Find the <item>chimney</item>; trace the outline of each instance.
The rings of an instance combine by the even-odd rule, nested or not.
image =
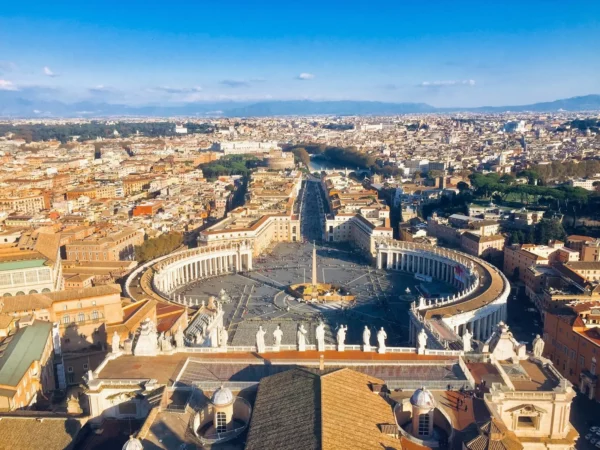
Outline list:
[[[319,367],[320,371],[323,371],[324,369],[324,356],[322,353],[319,358]]]

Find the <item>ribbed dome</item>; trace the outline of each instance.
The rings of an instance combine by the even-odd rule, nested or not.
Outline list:
[[[212,397],[212,403],[216,406],[225,406],[231,404],[233,401],[233,395],[230,389],[229,389],[222,386],[215,391]]]
[[[418,407],[423,408],[435,408],[435,401],[433,396],[430,391],[423,387],[416,390],[413,394],[410,399],[411,404]]]
[[[143,450],[143,447],[140,441],[132,436],[130,436],[130,439],[123,445],[122,450]]]

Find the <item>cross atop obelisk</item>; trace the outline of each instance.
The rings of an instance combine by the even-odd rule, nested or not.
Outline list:
[[[318,282],[317,279],[317,266],[316,249],[316,245],[314,241],[313,242],[313,250],[312,271],[312,286],[316,286]]]

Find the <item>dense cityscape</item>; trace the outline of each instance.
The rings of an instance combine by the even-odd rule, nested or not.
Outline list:
[[[600,450],[600,52],[600,1],[584,0],[558,4],[542,0],[382,2],[235,0],[226,2],[45,1],[3,2],[0,15],[0,450]]]
[[[461,448],[591,448],[597,439],[588,414],[600,399],[595,355],[600,346],[600,136],[598,115],[566,112],[553,114],[445,115],[209,119],[9,120],[1,124],[0,153],[0,278],[2,351],[0,357],[2,433],[42,433],[49,448],[289,448]],[[319,427],[303,418],[307,411],[322,417]],[[301,435],[302,445],[290,441],[291,433]]]

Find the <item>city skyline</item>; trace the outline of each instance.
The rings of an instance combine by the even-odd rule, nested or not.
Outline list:
[[[86,101],[138,106],[151,104],[176,105],[198,102],[230,101],[239,102],[300,99],[321,100],[360,100],[427,103],[437,107],[467,107],[526,104],[600,92],[600,58],[584,46],[600,39],[600,5],[581,1],[565,10],[537,1],[524,3],[503,3],[502,8],[465,1],[458,4],[430,3],[428,9],[415,4],[389,2],[378,6],[304,2],[301,6],[283,6],[267,1],[254,6],[231,2],[226,5],[178,3],[177,7],[159,9],[159,4],[121,5],[111,2],[73,6],[68,3],[48,5],[38,2],[26,11],[19,4],[5,5],[0,24],[0,94],[36,101],[57,100],[68,103]]]

